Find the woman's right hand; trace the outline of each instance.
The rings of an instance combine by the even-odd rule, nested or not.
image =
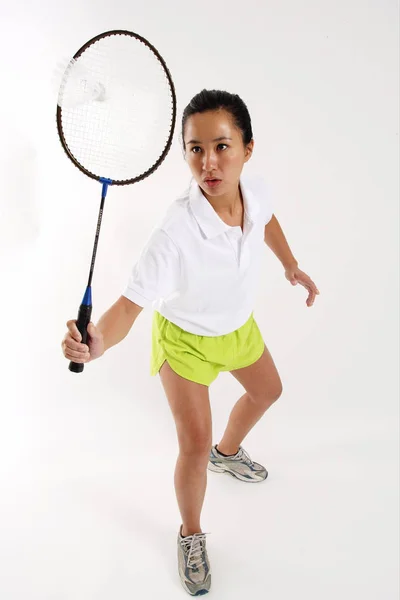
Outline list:
[[[87,329],[88,334],[87,339],[87,344],[81,344],[82,337],[76,325],[76,320],[69,320],[67,323],[68,330],[64,337],[61,345],[64,355],[67,359],[76,363],[87,363],[103,355],[104,353],[104,343],[103,336],[100,331],[96,328],[92,322],[89,323]]]

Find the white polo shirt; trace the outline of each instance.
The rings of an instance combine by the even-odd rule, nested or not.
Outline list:
[[[219,336],[235,331],[247,321],[253,310],[260,273],[260,259],[265,246],[264,239],[264,228],[273,215],[272,207],[265,183],[261,179],[242,175],[240,183],[244,204],[244,227],[228,225],[221,219],[203,194],[194,179],[187,191],[170,206],[160,225],[154,229],[148,242],[142,251],[134,267],[127,287],[123,295],[140,306],[144,307],[151,306],[167,319],[186,331],[202,336]]]

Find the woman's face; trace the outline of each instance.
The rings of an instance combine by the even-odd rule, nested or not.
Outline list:
[[[224,110],[218,110],[194,114],[187,119],[184,130],[185,158],[196,181],[207,196],[215,197],[236,192],[244,163],[248,161],[252,153],[254,144],[253,140],[245,147],[243,142],[242,133],[234,124],[230,113]]]

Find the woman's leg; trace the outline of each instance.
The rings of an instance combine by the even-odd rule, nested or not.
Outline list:
[[[242,385],[246,392],[233,407],[227,426],[222,439],[218,446],[218,450],[227,455],[235,454],[246,436],[267,410],[280,396],[282,392],[282,383],[272,358],[266,346],[261,358],[250,366],[230,372]]]
[[[200,522],[200,516],[204,500],[207,482],[207,467],[212,441],[212,423],[208,387],[188,380],[181,377],[171,369],[167,361],[160,369],[160,377],[175,421],[179,446],[179,454],[176,465],[175,474],[175,489],[182,520],[182,535],[186,536],[202,532]]]

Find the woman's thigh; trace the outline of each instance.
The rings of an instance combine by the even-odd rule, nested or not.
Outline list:
[[[160,370],[160,378],[172,412],[175,421],[180,449],[186,452],[207,452],[211,448],[212,442],[212,421],[208,387],[204,385],[193,382],[178,375],[170,366],[166,360]]]
[[[282,392],[282,385],[280,377],[271,355],[265,345],[263,354],[256,362],[249,366],[236,370],[230,372],[239,382],[254,401],[259,401],[272,402],[278,399]]]

